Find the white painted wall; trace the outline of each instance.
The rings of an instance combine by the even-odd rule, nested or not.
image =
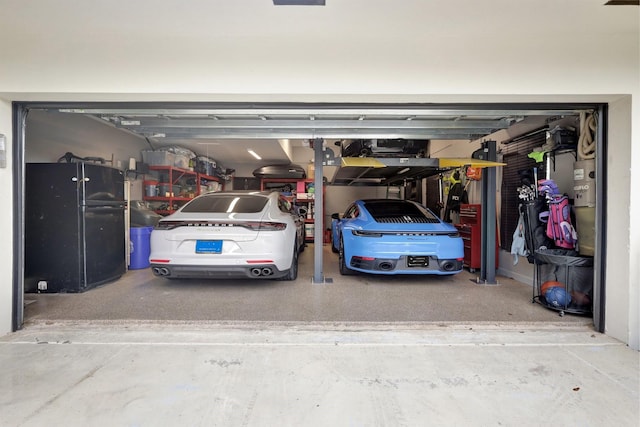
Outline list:
[[[606,332],[627,343],[633,348],[640,349],[640,300],[639,296],[640,282],[640,226],[637,219],[640,218],[640,207],[637,200],[640,189],[640,174],[638,165],[640,150],[638,138],[640,128],[637,124],[631,127],[632,120],[638,121],[637,97],[634,116],[631,115],[631,100],[626,97],[610,104],[609,143],[607,161],[609,169],[609,177],[608,208],[606,213],[607,253],[605,264],[607,272],[606,309]],[[635,141],[631,144],[625,144],[629,141]]]
[[[96,157],[103,158],[107,161],[106,165],[115,167],[124,171],[128,168],[130,158],[134,158],[138,162],[142,162],[141,150],[148,149],[148,145],[144,139],[82,115],[73,115],[35,110],[28,113],[25,140],[25,162],[55,162],[66,153],[71,152],[78,157]],[[142,176],[138,177],[131,173],[127,178],[132,181],[131,192],[131,200],[142,200]]]
[[[3,335],[11,331],[12,325],[11,321],[12,305],[12,295],[14,259],[13,254],[13,238],[7,238],[13,235],[14,223],[13,210],[7,206],[0,211],[0,234],[6,237],[0,240],[0,335]],[[0,200],[4,200],[8,206],[13,197],[13,168],[12,161],[14,156],[12,144],[12,138],[11,107],[10,103],[0,99],[0,134],[5,135],[6,139],[7,161],[6,168],[0,168]]]
[[[639,7],[603,7],[604,0],[459,0],[407,1],[369,0],[329,1],[326,7],[274,7],[269,0],[191,0],[188,5],[168,0],[120,0],[81,2],[70,0],[43,2],[0,0],[0,100],[172,101],[431,102],[583,101],[611,103],[610,154],[611,185],[629,192],[610,191],[611,214],[618,220],[609,235],[607,265],[607,333],[638,348],[638,287],[640,283],[640,225],[629,220],[640,216],[640,205],[627,195],[640,193],[640,167],[640,145],[637,138],[640,125]],[[11,242],[0,243],[1,269],[0,304],[7,309],[12,279],[10,274]],[[11,200],[11,167],[0,171],[3,200]],[[10,108],[6,101],[0,108],[2,132],[10,135]],[[11,235],[13,219],[4,213],[0,222],[0,234]],[[1,329],[6,332],[8,311],[2,310]]]

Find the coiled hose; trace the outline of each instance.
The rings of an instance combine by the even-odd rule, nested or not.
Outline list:
[[[578,142],[578,156],[582,159],[586,160],[595,158],[596,146],[597,115],[593,113],[580,112],[580,134]]]

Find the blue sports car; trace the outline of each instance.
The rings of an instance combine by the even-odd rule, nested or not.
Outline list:
[[[346,275],[361,272],[380,274],[425,274],[448,275],[460,272],[463,267],[464,248],[462,239],[453,225],[444,222],[431,211],[415,202],[403,200],[380,199],[354,200],[342,215],[332,214],[331,244],[333,252],[339,253],[340,273]]]

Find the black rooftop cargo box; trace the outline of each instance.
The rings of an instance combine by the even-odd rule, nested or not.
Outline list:
[[[306,179],[306,174],[305,169],[296,164],[291,164],[287,165],[270,165],[261,167],[253,171],[253,175],[258,178],[267,178],[290,179]]]

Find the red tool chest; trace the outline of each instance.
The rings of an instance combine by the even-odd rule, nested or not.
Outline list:
[[[455,225],[464,241],[464,266],[469,268],[470,271],[473,272],[481,267],[482,244],[481,215],[481,204],[460,204],[460,223]],[[496,253],[495,255],[496,265],[498,269],[499,247],[497,233],[496,234]]]

